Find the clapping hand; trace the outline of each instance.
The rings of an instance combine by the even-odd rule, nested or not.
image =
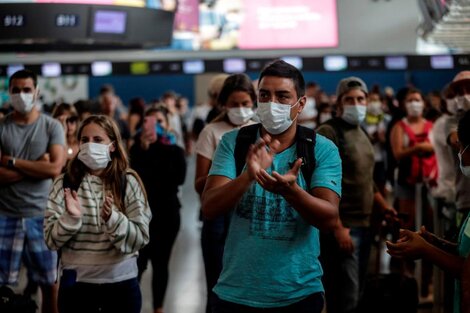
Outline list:
[[[75,190],[71,190],[70,188],[66,188],[64,189],[65,201],[66,209],[67,211],[71,216],[79,218],[82,214],[82,212],[77,193]]]
[[[271,165],[275,154],[280,145],[279,140],[272,140],[269,135],[265,135],[257,144],[251,145],[247,155],[246,162],[247,170],[248,174],[251,179],[256,180],[259,174]]]
[[[106,222],[108,221],[112,213],[112,208],[114,201],[112,194],[108,194],[107,196],[106,194],[105,200],[102,207],[101,214],[101,218]]]
[[[286,174],[282,175],[275,171],[273,171],[271,175],[267,173],[264,169],[259,172],[255,180],[266,190],[273,193],[282,194],[288,191],[294,184],[296,182],[299,171],[302,164],[302,159],[297,159],[292,167]]]

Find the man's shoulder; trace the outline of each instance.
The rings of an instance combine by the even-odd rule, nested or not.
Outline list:
[[[315,154],[318,158],[319,155],[328,155],[332,157],[336,156],[338,153],[338,149],[335,143],[330,139],[322,134],[316,133]]]

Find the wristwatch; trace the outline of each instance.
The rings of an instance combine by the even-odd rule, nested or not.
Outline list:
[[[16,167],[15,166],[16,160],[15,158],[11,158],[9,159],[8,159],[7,163],[7,167],[12,168]]]

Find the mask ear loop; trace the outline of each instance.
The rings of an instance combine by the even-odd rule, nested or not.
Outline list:
[[[306,96],[303,96],[299,98],[295,104],[291,106],[291,109],[298,105],[299,104],[301,99],[305,97]],[[293,122],[297,119],[301,112],[297,112],[297,113],[296,117],[291,121]]]
[[[458,153],[461,159],[464,153],[470,145],[470,144],[468,145],[462,150],[463,151]]]

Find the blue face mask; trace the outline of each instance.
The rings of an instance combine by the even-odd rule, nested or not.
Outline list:
[[[362,123],[365,119],[367,110],[367,106],[363,105],[346,105],[346,103],[343,107],[343,113],[341,117],[344,120],[350,124],[354,125],[358,125]]]

